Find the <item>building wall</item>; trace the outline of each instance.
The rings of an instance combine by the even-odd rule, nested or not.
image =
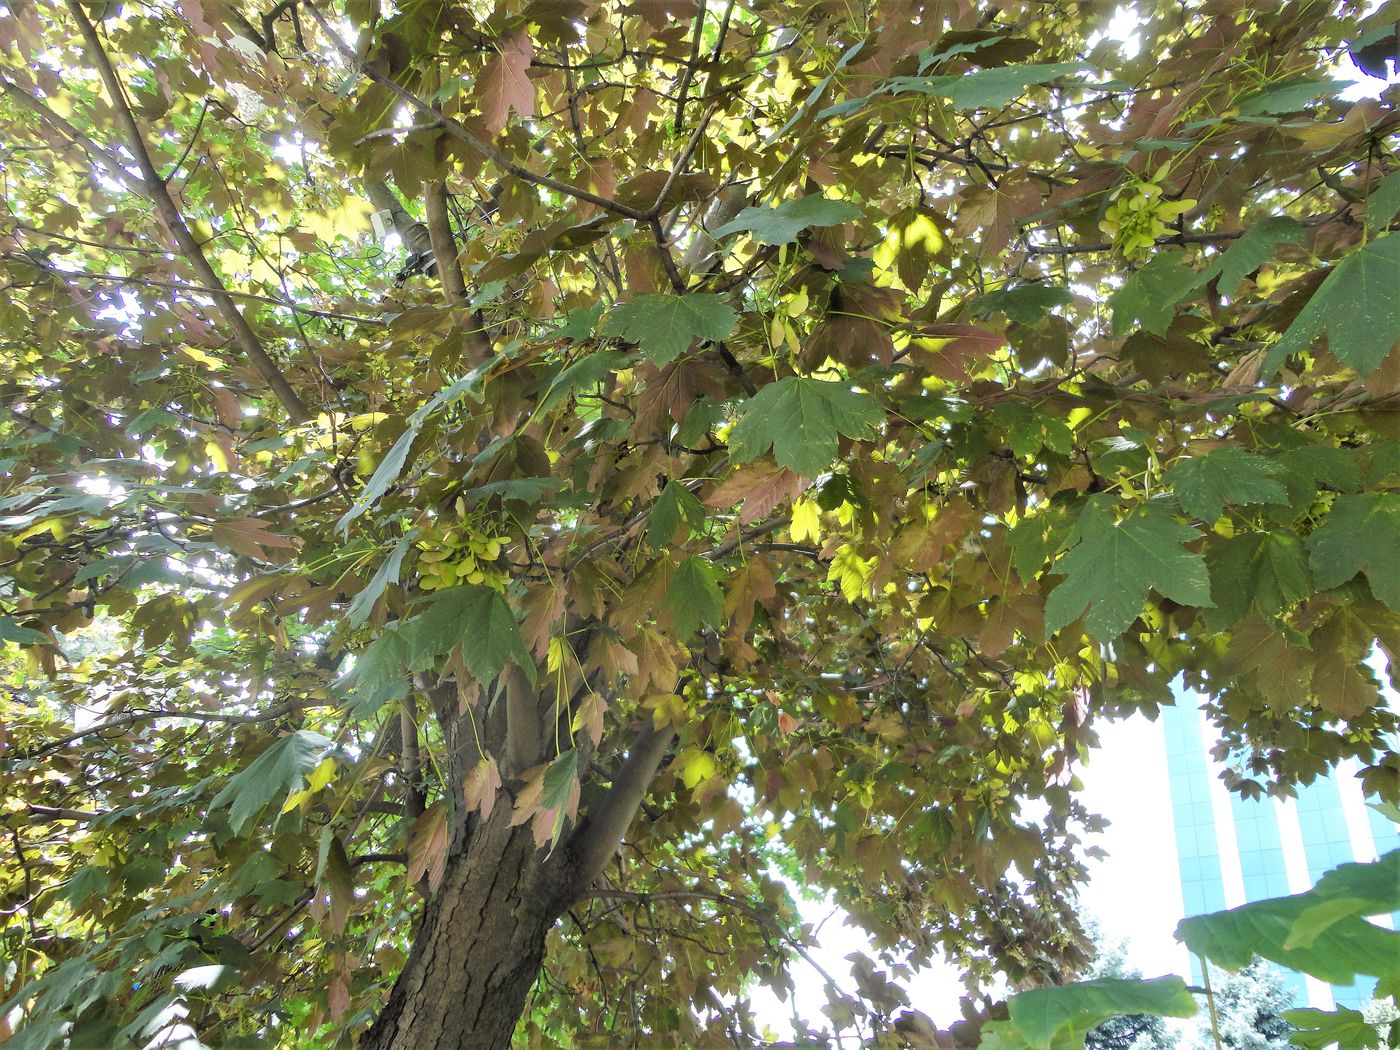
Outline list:
[[[1305,891],[1326,871],[1348,861],[1370,861],[1400,845],[1396,825],[1366,805],[1360,786],[1348,767],[1298,790],[1297,800],[1267,798],[1249,801],[1229,793],[1219,779],[1221,768],[1208,754],[1216,739],[1200,708],[1200,696],[1181,689],[1177,705],[1162,712],[1182,892],[1186,916],[1236,907],[1244,903]],[[1288,979],[1297,1003],[1326,1009],[1336,1005],[1357,1007],[1371,995],[1375,980],[1364,977],[1352,986],[1333,986],[1293,973]],[[1198,984],[1202,978],[1199,960],[1191,958],[1192,977]]]

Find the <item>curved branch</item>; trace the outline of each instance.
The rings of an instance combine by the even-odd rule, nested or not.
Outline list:
[[[571,836],[568,847],[575,857],[576,893],[582,897],[617,851],[675,735],[673,728],[656,729],[649,717],[641,729],[623,766],[595,811]]]

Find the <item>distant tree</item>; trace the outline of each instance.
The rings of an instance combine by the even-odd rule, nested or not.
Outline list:
[[[1281,1017],[1282,1012],[1295,1005],[1281,970],[1261,960],[1257,959],[1237,973],[1220,972],[1219,976],[1212,974],[1220,1047],[1224,1050],[1281,1050],[1290,1046],[1289,1035],[1293,1028]],[[1216,1043],[1212,1036],[1209,1012],[1204,1010],[1199,1016],[1187,1050],[1214,1050]]]
[[[1175,1044],[1163,1018],[1155,1015],[1137,1014],[1111,1018],[1087,1034],[1085,1042],[1086,1050],[1172,1050]],[[1095,961],[1088,975],[1092,978],[1138,978],[1142,976],[1139,969],[1128,964],[1126,943],[1119,939],[1110,939],[1098,926],[1090,924],[1088,931],[1095,947]]]

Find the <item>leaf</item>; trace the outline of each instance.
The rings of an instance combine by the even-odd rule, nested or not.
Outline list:
[[[1178,460],[1163,476],[1163,482],[1171,487],[1184,511],[1210,525],[1221,516],[1225,504],[1276,504],[1289,502],[1287,491],[1278,478],[1284,470],[1270,459],[1235,446],[1226,446],[1202,456],[1192,456]]]
[[[378,465],[353,505],[338,521],[337,527],[343,534],[352,522],[372,507],[397,479],[406,464],[410,450],[419,433],[418,428],[410,426],[397,440],[388,453]]]
[[[347,610],[348,620],[352,627],[357,627],[364,623],[389,584],[398,582],[402,562],[412,540],[416,534],[416,530],[410,530],[395,545],[368,583],[352,600]]]
[[[973,316],[981,317],[991,313],[1000,313],[1013,321],[1027,325],[1034,325],[1052,308],[1069,305],[1072,301],[1072,295],[1068,288],[1048,284],[1035,283],[990,292],[973,301],[970,307]]]
[[[579,751],[571,747],[556,757],[544,771],[540,799],[541,814],[552,814],[554,818],[549,836],[551,847],[557,845],[563,829],[566,817],[572,817],[576,809],[579,791]],[[541,825],[538,816],[536,822],[536,840],[542,843],[539,833]]]
[[[1201,275],[1204,282],[1218,277],[1218,288],[1222,294],[1233,297],[1246,276],[1257,269],[1270,259],[1281,244],[1306,245],[1307,231],[1297,220],[1282,216],[1273,216],[1264,219],[1248,230],[1224,252],[1214,258]]]
[[[1366,202],[1366,223],[1372,233],[1378,233],[1390,223],[1400,211],[1400,171],[1395,171],[1386,176],[1371,190]]]
[[[817,196],[810,196],[782,203],[774,208],[754,207],[745,208],[734,219],[709,232],[715,240],[738,232],[749,231],[758,244],[777,245],[794,242],[802,231],[814,227],[829,227],[858,219],[862,212],[854,205],[845,201],[832,200]]]
[[[303,778],[317,767],[335,745],[334,741],[318,733],[307,730],[299,730],[272,744],[244,769],[234,775],[210,803],[211,809],[229,807],[229,823],[235,834],[241,834],[251,819],[276,797],[285,795],[299,786]]]
[[[1381,1044],[1377,1028],[1369,1023],[1361,1012],[1345,1007],[1339,1007],[1331,1012],[1313,1008],[1300,1008],[1283,1011],[1279,1016],[1296,1030],[1289,1035],[1291,1044],[1309,1050],[1324,1050],[1335,1045],[1342,1050],[1378,1050]]]
[[[779,464],[810,478],[819,474],[836,459],[840,435],[856,439],[872,439],[885,416],[882,408],[868,395],[856,392],[839,383],[798,377],[787,377],[765,386],[745,402],[730,436],[731,456],[735,462],[746,462],[771,450]]]
[[[684,485],[670,479],[658,497],[650,513],[647,534],[649,543],[654,550],[660,551],[670,544],[683,520],[691,533],[704,527],[706,517],[705,508],[694,494]]]
[[[718,770],[718,763],[713,753],[693,745],[680,751],[673,761],[673,765],[679,775],[684,786],[688,789],[693,790],[710,780]]]
[[[517,30],[506,34],[499,41],[499,52],[488,60],[477,82],[480,98],[480,107],[486,126],[493,135],[501,132],[508,122],[509,112],[513,109],[519,117],[529,119],[535,115],[535,90],[527,74],[534,57],[533,43],[525,32]]]
[[[1109,301],[1113,316],[1113,332],[1115,336],[1123,336],[1136,324],[1146,331],[1159,336],[1165,336],[1175,314],[1176,305],[1191,295],[1202,283],[1201,275],[1186,263],[1182,251],[1158,251],[1147,264],[1129,276]]]
[[[547,383],[546,392],[539,402],[541,412],[548,412],[562,404],[576,391],[593,388],[606,377],[629,366],[630,360],[626,355],[612,351],[599,351],[588,354],[562,370]],[[535,386],[528,393],[538,393],[540,386]]]
[[[429,890],[436,890],[441,883],[446,867],[449,823],[448,818],[448,808],[444,799],[435,802],[416,818],[409,835],[405,876],[410,883],[416,883],[427,875]]]
[[[719,341],[729,337],[739,317],[720,295],[694,293],[685,295],[647,294],[613,308],[602,330],[605,335],[622,337],[637,344],[643,353],[659,367],[663,367],[688,350],[696,339]]]
[[[1282,337],[1271,348],[1262,366],[1261,377],[1270,377],[1288,357],[1308,349],[1318,335],[1326,332],[1330,352],[1339,361],[1365,377],[1378,369],[1400,337],[1400,298],[1394,291],[1400,284],[1400,235],[1390,234],[1378,237],[1354,251],[1335,266]]]
[[[1206,614],[1206,624],[1213,630],[1228,629],[1238,623],[1252,607],[1267,619],[1284,611],[1312,592],[1312,583],[1302,542],[1290,533],[1268,532],[1248,532],[1226,539],[1215,539],[1207,550],[1206,559],[1210,574],[1212,594],[1218,606]]]
[[[52,640],[41,632],[18,624],[12,617],[0,615],[0,641],[24,645],[39,645],[48,643]]]
[[[715,626],[720,625],[723,608],[723,595],[718,584],[718,573],[711,564],[699,557],[689,557],[676,568],[668,587],[664,604],[671,614],[677,638],[683,639],[693,635],[702,625]]]
[[[1116,521],[1108,500],[1094,499],[1085,506],[1068,541],[1068,551],[1050,570],[1067,577],[1048,597],[1045,609],[1046,636],[1056,633],[1089,609],[1084,626],[1102,643],[1121,635],[1141,613],[1150,589],[1180,604],[1211,608],[1209,576],[1202,556],[1186,550],[1183,545],[1200,537],[1196,529],[1183,525],[1155,505],[1140,506]]]
[[[1064,1044],[1057,1041],[1067,1036],[1080,1038],[1104,1021],[1117,1016],[1150,1014],[1158,1016],[1191,1017],[1197,1012],[1196,1002],[1181,977],[1169,976],[1148,980],[1121,978],[1102,978],[1031,990],[1010,996],[1007,1002],[1011,1024],[1028,1045],[1038,1050],[1047,1050]]]
[[[464,785],[464,801],[467,812],[479,811],[482,821],[489,820],[502,786],[502,779],[495,757],[487,756],[478,761],[466,778]]]
[[[1393,612],[1400,612],[1400,527],[1400,492],[1372,492],[1338,496],[1323,524],[1306,540],[1317,588],[1325,590],[1339,586],[1359,573],[1365,574],[1373,594]]]
[[[1346,864],[1325,875],[1315,888],[1302,894],[1259,901],[1233,909],[1185,919],[1177,926],[1176,937],[1192,951],[1231,970],[1244,967],[1257,955],[1284,966],[1334,984],[1349,984],[1360,974],[1382,977],[1400,977],[1400,933],[1368,923],[1364,915],[1382,914],[1400,906],[1400,849],[1371,864]],[[1356,901],[1351,915],[1339,918],[1334,907],[1325,925],[1317,922],[1312,908],[1353,895]],[[1287,946],[1301,920],[1303,936]]]
[[[796,497],[807,487],[807,482],[799,475],[770,461],[761,461],[739,467],[705,497],[705,504],[714,507],[728,507],[741,503],[739,518],[741,524],[748,524],[765,517],[780,505]]]
[[[955,109],[1000,109],[1021,96],[1032,85],[1048,83],[1060,77],[1087,68],[1082,62],[1063,62],[1059,63],[1032,63],[996,67],[960,75],[945,75],[928,77],[894,76],[881,91],[896,95],[909,93],[934,94],[947,97]],[[865,100],[853,100],[850,108],[859,108],[854,104]],[[824,113],[833,112],[830,107]]]
[[[259,518],[245,517],[217,522],[210,526],[211,537],[222,547],[255,558],[262,559],[267,557],[267,548],[290,548],[295,545],[292,538],[272,532],[270,523]]]
[[[1277,83],[1264,88],[1241,100],[1237,108],[1238,113],[1242,116],[1280,115],[1294,113],[1307,108],[1308,104],[1322,97],[1335,94],[1348,86],[1346,81],[1328,79],[1324,80],[1305,80]]]
[[[478,683],[488,683],[494,680],[508,663],[515,663],[533,679],[535,666],[526,649],[512,610],[502,595],[488,586],[462,585],[437,591],[429,608],[404,626],[410,652],[410,668],[419,670],[431,667],[438,657],[459,645],[467,669]]]

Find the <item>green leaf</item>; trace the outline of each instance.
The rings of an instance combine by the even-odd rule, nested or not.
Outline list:
[[[527,390],[527,394],[537,394],[542,388],[546,391],[540,401],[540,412],[548,412],[564,402],[575,391],[593,388],[607,376],[629,366],[630,360],[629,356],[613,351],[598,351],[587,355],[563,369],[552,378]]]
[[[1128,277],[1120,288],[1110,299],[1115,337],[1126,334],[1134,324],[1155,335],[1165,336],[1175,314],[1175,306],[1199,287],[1202,282],[1202,276],[1185,262],[1185,256],[1179,250],[1159,251],[1147,264]]]
[[[1051,570],[1067,577],[1046,599],[1045,626],[1047,636],[1065,627],[1088,609],[1085,626],[1101,643],[1113,640],[1125,631],[1141,612],[1150,589],[1182,605],[1212,607],[1209,576],[1202,556],[1186,550],[1183,544],[1201,537],[1196,529],[1181,524],[1155,505],[1141,506],[1115,521],[1111,501],[1097,498],[1086,505],[1070,537],[1068,550]]]
[[[1184,511],[1210,525],[1220,517],[1226,504],[1288,503],[1288,492],[1279,479],[1284,470],[1269,458],[1229,445],[1204,455],[1181,459],[1164,474],[1163,481],[1171,487]]]
[[[637,344],[643,353],[659,367],[663,367],[687,351],[697,338],[718,341],[728,338],[739,316],[718,294],[683,294],[646,294],[614,308],[603,328],[603,334],[625,338]]]
[[[348,607],[348,619],[351,626],[358,627],[367,619],[379,598],[391,583],[397,583],[403,559],[417,530],[412,530],[399,540],[366,586],[357,594]]]
[[[247,767],[234,775],[210,803],[211,810],[228,807],[230,828],[237,834],[270,802],[298,788],[306,775],[310,773],[335,746],[334,741],[318,733],[307,730],[299,730],[272,744]]]
[[[829,227],[860,218],[861,212],[857,207],[846,201],[831,200],[818,196],[810,196],[785,202],[773,208],[749,207],[740,212],[735,218],[710,232],[711,236],[718,239],[736,232],[749,231],[759,244],[776,245],[794,242],[802,231],[812,227]]]
[[[763,387],[745,403],[730,436],[731,456],[736,463],[746,462],[772,450],[778,463],[810,478],[827,468],[837,458],[840,435],[856,439],[874,438],[885,414],[871,396],[853,391],[842,383],[790,376]]]
[[[1390,234],[1379,237],[1351,253],[1335,266],[1264,361],[1261,376],[1271,376],[1288,357],[1308,349],[1318,335],[1326,331],[1329,350],[1339,361],[1366,377],[1377,369],[1400,337],[1400,297],[1394,290],[1400,287],[1400,235]]]
[[[359,700],[358,712],[363,716],[371,713],[383,702],[403,695],[407,687],[406,676],[409,670],[410,652],[408,640],[402,631],[396,628],[384,631],[357,656],[352,668],[336,683],[342,687],[348,687]]]
[[[1233,909],[1185,919],[1178,926],[1176,935],[1190,950],[1227,968],[1240,969],[1257,955],[1289,968],[1335,984],[1348,984],[1359,974],[1386,977],[1400,976],[1400,933],[1369,923],[1363,916],[1388,913],[1400,907],[1400,849],[1369,864],[1345,864],[1327,873],[1312,890],[1296,895],[1258,901]]]
[[[431,668],[437,658],[460,644],[466,668],[479,683],[488,683],[495,679],[508,663],[515,663],[533,679],[535,666],[526,649],[513,613],[502,595],[487,586],[463,585],[439,591],[426,611],[407,623],[404,629],[409,641],[411,670]]]
[[[570,748],[559,755],[552,761],[543,774],[540,801],[541,810],[554,810],[556,814],[551,837],[551,846],[556,845],[561,835],[570,805],[571,796],[578,781],[579,754],[576,748]]]
[[[665,606],[670,611],[677,635],[681,639],[691,636],[703,625],[716,626],[720,625],[723,608],[723,593],[719,587],[717,570],[707,561],[698,557],[689,557],[678,566],[671,579],[665,598]]]
[[[1400,171],[1396,171],[1383,178],[1370,193],[1366,203],[1366,220],[1368,228],[1374,233],[1378,233],[1388,225],[1400,211]]]
[[[1067,288],[1055,285],[1033,283],[1014,288],[1003,289],[987,293],[972,303],[970,307],[973,316],[980,317],[993,312],[1000,313],[1013,321],[1026,325],[1034,325],[1047,312],[1056,307],[1069,305],[1072,301],[1072,294]]]
[[[1254,93],[1241,101],[1236,109],[1241,116],[1279,115],[1298,112],[1319,98],[1332,95],[1349,86],[1347,81],[1329,80],[1303,80],[1272,85]]]
[[[1361,1012],[1345,1007],[1339,1007],[1331,1012],[1313,1008],[1301,1008],[1284,1011],[1279,1015],[1296,1029],[1290,1036],[1290,1043],[1306,1050],[1324,1050],[1335,1045],[1341,1050],[1376,1050],[1381,1046],[1379,1034]]]
[[[955,109],[1000,109],[1019,97],[1032,85],[1044,84],[1087,67],[1077,62],[1035,63],[996,67],[962,75],[929,77],[896,77],[891,79],[888,89],[893,95],[911,92],[940,95],[948,98]]]
[[[1321,526],[1308,538],[1307,545],[1317,586],[1321,589],[1330,589],[1348,581],[1359,572],[1365,573],[1373,594],[1393,612],[1400,612],[1400,492],[1372,492],[1339,496]]]
[[[1274,215],[1257,223],[1224,252],[1214,258],[1202,275],[1203,282],[1219,277],[1217,288],[1223,294],[1232,298],[1245,277],[1270,259],[1280,244],[1307,244],[1307,232],[1301,224],[1290,218]]]
[[[670,544],[683,519],[692,532],[704,526],[706,518],[705,508],[695,495],[684,485],[672,480],[667,483],[653,506],[649,518],[647,537],[653,550],[661,550]]]
[[[23,645],[35,645],[48,643],[50,639],[42,633],[33,629],[22,626],[9,616],[0,616],[0,642],[8,642]]]
[[[1226,539],[1215,539],[1205,554],[1217,607],[1206,614],[1206,624],[1212,630],[1228,629],[1238,623],[1252,607],[1268,619],[1289,608],[1311,592],[1312,585],[1302,541],[1290,533],[1270,532],[1249,532]]]
[[[583,342],[593,338],[605,308],[606,304],[599,302],[590,307],[572,310],[568,312],[564,323],[550,333],[552,337],[567,339],[576,343]]]
[[[1149,1014],[1161,1016],[1190,1017],[1196,1013],[1196,1003],[1181,977],[1169,976],[1150,980],[1102,978],[1052,987],[1034,989],[1011,996],[1008,1001],[1011,1024],[1028,1045],[1036,1050],[1049,1050],[1060,1045],[1082,1045],[1082,1036],[1104,1021],[1117,1016]],[[1063,1042],[1066,1038],[1079,1040],[1073,1044]]]
[[[388,453],[378,465],[353,505],[338,521],[337,528],[344,533],[350,524],[374,505],[397,479],[404,468],[411,448],[419,433],[418,427],[409,426],[397,440]]]

